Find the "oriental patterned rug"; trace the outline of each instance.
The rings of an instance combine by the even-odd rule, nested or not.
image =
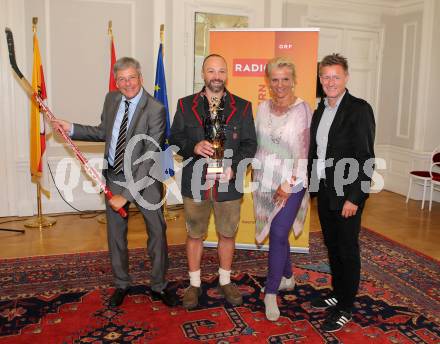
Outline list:
[[[326,334],[319,329],[325,313],[310,308],[310,300],[329,289],[330,278],[325,249],[320,233],[311,233],[309,254],[292,254],[297,285],[294,291],[279,293],[281,316],[277,323],[265,320],[262,288],[267,265],[267,252],[236,250],[233,279],[244,295],[244,305],[237,307],[226,304],[217,292],[217,254],[215,249],[205,249],[202,268],[203,290],[200,307],[189,312],[180,307],[170,308],[151,298],[148,283],[149,262],[144,249],[130,250],[130,270],[134,279],[134,285],[121,308],[112,309],[106,306],[111,292],[111,270],[106,252],[0,260],[0,343],[222,343],[440,343],[440,263],[364,228],[361,234],[362,262],[362,280],[353,315],[353,320],[339,332]],[[172,246],[170,250],[170,286],[181,296],[188,283],[187,279],[185,250],[183,246]]]

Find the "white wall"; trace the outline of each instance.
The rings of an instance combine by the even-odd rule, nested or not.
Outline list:
[[[99,123],[103,100],[108,87],[109,65],[109,39],[107,33],[108,21],[112,20],[117,57],[133,56],[139,60],[143,67],[144,85],[148,92],[153,92],[157,49],[159,42],[159,28],[165,13],[162,1],[124,0],[0,0],[0,27],[10,26],[14,34],[18,64],[27,79],[31,81],[32,59],[32,17],[38,17],[39,21],[37,28],[48,94],[48,104],[55,116],[75,122],[90,124]],[[29,101],[10,71],[5,44],[1,44],[1,53],[2,88],[1,99],[4,104],[2,114],[7,116],[5,124],[0,130],[6,145],[1,144],[6,160],[1,169],[0,178],[11,181],[2,185],[1,196],[5,206],[0,211],[0,215],[28,215],[36,212],[36,198],[35,185],[31,183],[29,171]],[[103,198],[98,194],[85,192],[83,186],[89,179],[81,172],[78,185],[73,191],[74,196],[72,204],[82,210],[103,208]],[[48,143],[49,164],[55,174],[60,161],[67,157],[79,168],[70,151],[60,139],[50,139]],[[43,210],[47,213],[73,210],[63,202],[52,183],[50,201],[43,197]],[[78,145],[88,159],[102,158],[103,145],[99,143],[89,143],[77,142]],[[4,43],[3,32],[1,39]]]
[[[16,50],[25,50],[25,36],[23,24],[24,6],[23,1],[0,0],[0,20],[1,34],[0,55],[0,115],[2,123],[0,127],[0,153],[1,157],[0,174],[1,181],[0,186],[0,216],[18,214],[18,209],[29,207],[30,202],[24,197],[20,197],[21,193],[27,195],[31,192],[28,173],[29,169],[23,161],[28,161],[28,141],[16,139],[19,138],[28,137],[27,123],[28,99],[17,82],[12,76],[9,62],[7,46],[5,42],[4,27],[15,28],[16,42]],[[26,55],[22,54],[16,58],[18,64],[25,65]],[[22,72],[27,72],[25,66]]]
[[[440,49],[440,3],[435,0],[215,0],[0,0],[0,27],[10,26],[14,33],[18,64],[27,78],[31,79],[32,57],[32,40],[31,17],[39,17],[38,34],[48,90],[49,105],[57,117],[90,124],[98,123],[104,95],[108,86],[109,58],[107,22],[112,19],[117,56],[131,55],[139,59],[142,65],[146,90],[152,92],[159,39],[159,24],[165,24],[165,64],[170,109],[172,117],[179,98],[192,92],[194,12],[199,11],[216,13],[248,15],[251,27],[299,27],[319,23],[326,27],[343,27],[344,31],[363,28],[370,32],[378,32],[380,42],[376,65],[371,66],[378,79],[373,81],[376,91],[378,129],[376,153],[388,161],[388,169],[384,171],[387,189],[405,194],[408,181],[407,171],[414,167],[425,167],[430,152],[439,142],[438,138],[440,98],[438,92]],[[28,215],[36,212],[35,186],[30,182],[29,167],[29,100],[10,71],[4,35],[0,33],[0,131],[0,154],[3,158],[0,167],[0,216],[13,215]],[[74,190],[74,205],[81,209],[103,209],[102,196],[95,194],[89,194],[79,187]],[[71,155],[62,142],[51,140],[49,144],[50,165],[55,171],[61,160]],[[52,186],[52,200],[43,199],[43,211],[48,212],[70,211]],[[82,151],[90,158],[102,157],[102,144],[78,143]],[[87,181],[83,172],[80,176],[80,185]],[[404,55],[407,63],[409,58],[414,57],[410,64],[402,64]],[[413,196],[419,197],[421,191],[417,189]],[[406,26],[406,46],[403,31]],[[368,98],[372,95],[357,94]]]
[[[437,131],[440,126],[440,118],[438,114],[439,100],[437,95],[439,76],[439,70],[438,66],[440,45],[438,22],[440,18],[439,1],[425,0],[412,8],[394,12],[382,17],[386,32],[382,81],[383,94],[380,107],[381,117],[379,124],[379,133],[378,150],[386,158],[388,166],[385,172],[386,189],[406,195],[408,184],[408,172],[412,170],[425,170],[429,168],[430,158],[430,153],[440,142]],[[422,199],[422,187],[416,184],[410,197],[417,199]],[[434,199],[440,201],[439,193],[434,193]]]
[[[344,44],[344,40],[338,40],[339,30],[371,31],[378,30],[381,41],[377,51],[378,59],[377,77],[379,81],[375,86],[377,92],[376,104],[372,104],[377,122],[376,145],[376,156],[385,160],[387,165],[386,169],[379,171],[385,177],[385,189],[406,195],[408,184],[408,171],[415,169],[428,169],[430,153],[440,143],[438,132],[440,125],[438,86],[440,79],[440,68],[438,63],[440,56],[440,2],[433,0],[415,0],[411,1],[389,0],[374,1],[342,0],[288,0],[285,4],[284,27],[294,27],[307,22],[322,28],[320,35],[320,49],[329,50],[326,44],[349,58],[349,64],[353,65],[353,60],[350,55],[350,45]],[[421,186],[413,186],[412,198],[421,199],[422,192]],[[359,88],[355,95],[371,101],[371,95]],[[440,195],[436,192],[435,199],[440,201]]]
[[[179,98],[191,93],[192,77],[194,13],[198,11],[231,14],[248,15],[251,27],[263,27],[272,23],[281,25],[282,1],[248,0],[221,0],[217,1],[199,0],[0,0],[0,27],[10,26],[14,34],[18,64],[28,80],[31,80],[32,60],[32,17],[39,17],[38,34],[48,93],[48,104],[56,117],[87,124],[99,124],[103,99],[108,87],[109,63],[109,39],[107,35],[107,22],[112,19],[117,58],[126,55],[136,57],[143,66],[144,85],[147,91],[153,92],[160,26],[165,23],[165,64],[170,110],[172,118]],[[5,182],[0,186],[0,216],[35,214],[37,209],[35,185],[31,183],[29,169],[29,100],[13,76],[10,70],[6,45],[2,43],[0,62],[1,91],[0,98],[2,125],[0,129],[0,154],[4,157],[0,170],[0,179]],[[90,180],[80,172],[78,186],[73,189],[72,205],[83,210],[104,208],[103,196],[85,191],[84,186]],[[61,139],[48,140],[49,164],[55,174],[63,159],[69,158],[74,167],[80,168]],[[71,211],[58,194],[52,182],[50,201],[43,196],[43,209],[44,213]],[[99,143],[76,142],[88,159],[99,159],[102,155],[103,145]],[[60,188],[67,179],[57,181]],[[70,167],[66,175],[75,174]]]
[[[439,133],[440,123],[440,92],[439,88],[440,84],[440,26],[439,22],[440,18],[440,1],[434,1],[433,7],[433,20],[434,22],[431,41],[428,43],[431,47],[431,59],[430,57],[431,64],[429,76],[430,76],[429,84],[427,90],[427,114],[425,124],[426,122],[423,146],[423,150],[430,151],[434,147],[440,145],[440,137]]]
[[[400,147],[410,148],[414,147],[415,125],[417,114],[417,99],[419,75],[417,71],[420,64],[420,55],[422,24],[422,11],[399,16],[389,15],[382,17],[385,29],[385,34],[383,60],[383,67],[381,82],[382,93],[380,103],[381,116],[378,125],[379,130],[376,144],[388,144]]]

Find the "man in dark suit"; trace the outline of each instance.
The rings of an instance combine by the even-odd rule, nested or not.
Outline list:
[[[351,314],[360,279],[360,255],[358,238],[361,226],[361,216],[369,191],[374,165],[374,150],[375,122],[372,108],[366,101],[352,96],[345,87],[348,81],[348,64],[346,58],[338,54],[325,56],[319,65],[319,78],[326,96],[320,103],[312,118],[311,129],[311,138],[308,163],[311,195],[318,197],[318,212],[325,243],[327,248],[332,278],[332,294],[312,300],[312,307],[320,309],[331,309],[321,327],[326,332],[338,331],[353,318]]]
[[[55,121],[75,140],[96,141],[105,141],[104,159],[108,162],[108,169],[104,171],[106,182],[114,196],[106,202],[107,230],[109,251],[116,289],[110,299],[109,305],[115,307],[122,304],[130,285],[127,239],[127,230],[128,218],[122,218],[117,211],[123,207],[128,211],[129,204],[134,203],[142,214],[147,226],[148,239],[147,243],[148,253],[151,259],[151,288],[153,297],[160,299],[169,306],[175,306],[178,301],[177,297],[166,288],[167,282],[165,277],[168,267],[168,251],[166,237],[166,225],[161,207],[163,184],[151,177],[151,169],[155,163],[151,157],[160,150],[164,139],[166,122],[165,108],[142,88],[143,79],[139,62],[131,57],[124,57],[115,62],[113,71],[119,92],[109,92],[105,99],[100,124],[96,126],[73,124],[60,120]],[[142,157],[147,158],[141,162],[134,162]],[[138,182],[145,178],[139,187]]]
[[[215,53],[206,57],[202,66],[202,75],[205,85],[201,91],[179,100],[171,129],[170,143],[179,147],[178,154],[187,160],[182,173],[182,191],[187,231],[187,240],[186,244],[189,270],[190,284],[183,297],[183,306],[188,309],[196,307],[201,290],[201,261],[203,250],[203,241],[207,234],[209,216],[213,208],[218,238],[219,274],[219,291],[230,304],[238,305],[242,304],[242,297],[238,289],[231,281],[230,277],[235,245],[235,237],[239,222],[242,193],[239,189],[242,184],[247,165],[246,160],[252,158],[256,151],[257,143],[251,103],[230,93],[225,87],[227,76],[227,65],[223,57]],[[219,176],[220,180],[208,180],[205,159],[214,156],[214,145],[208,138],[212,122],[216,123],[216,127],[223,131],[225,156],[230,163]]]

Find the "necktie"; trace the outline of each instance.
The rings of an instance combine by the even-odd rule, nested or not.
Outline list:
[[[122,122],[121,123],[118,136],[113,167],[116,174],[123,171],[124,159],[124,155],[126,138],[128,119],[129,108],[130,102],[127,100],[125,100],[125,110]]]

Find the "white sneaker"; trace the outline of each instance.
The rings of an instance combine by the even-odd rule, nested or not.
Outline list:
[[[283,290],[290,291],[294,289],[295,287],[295,282],[294,275],[291,276],[293,277],[286,279],[288,278],[282,277],[279,288],[278,289],[279,291]]]
[[[280,312],[277,303],[277,295],[275,294],[266,294],[264,298],[265,309],[265,313],[266,317],[269,321],[276,321],[278,320],[280,316]]]
[[[292,275],[292,277],[288,279],[283,276],[281,280],[280,284],[278,288],[278,291],[291,291],[293,290],[295,286],[295,282],[294,275]],[[264,294],[265,288],[264,286],[261,290],[261,292],[263,292]]]

